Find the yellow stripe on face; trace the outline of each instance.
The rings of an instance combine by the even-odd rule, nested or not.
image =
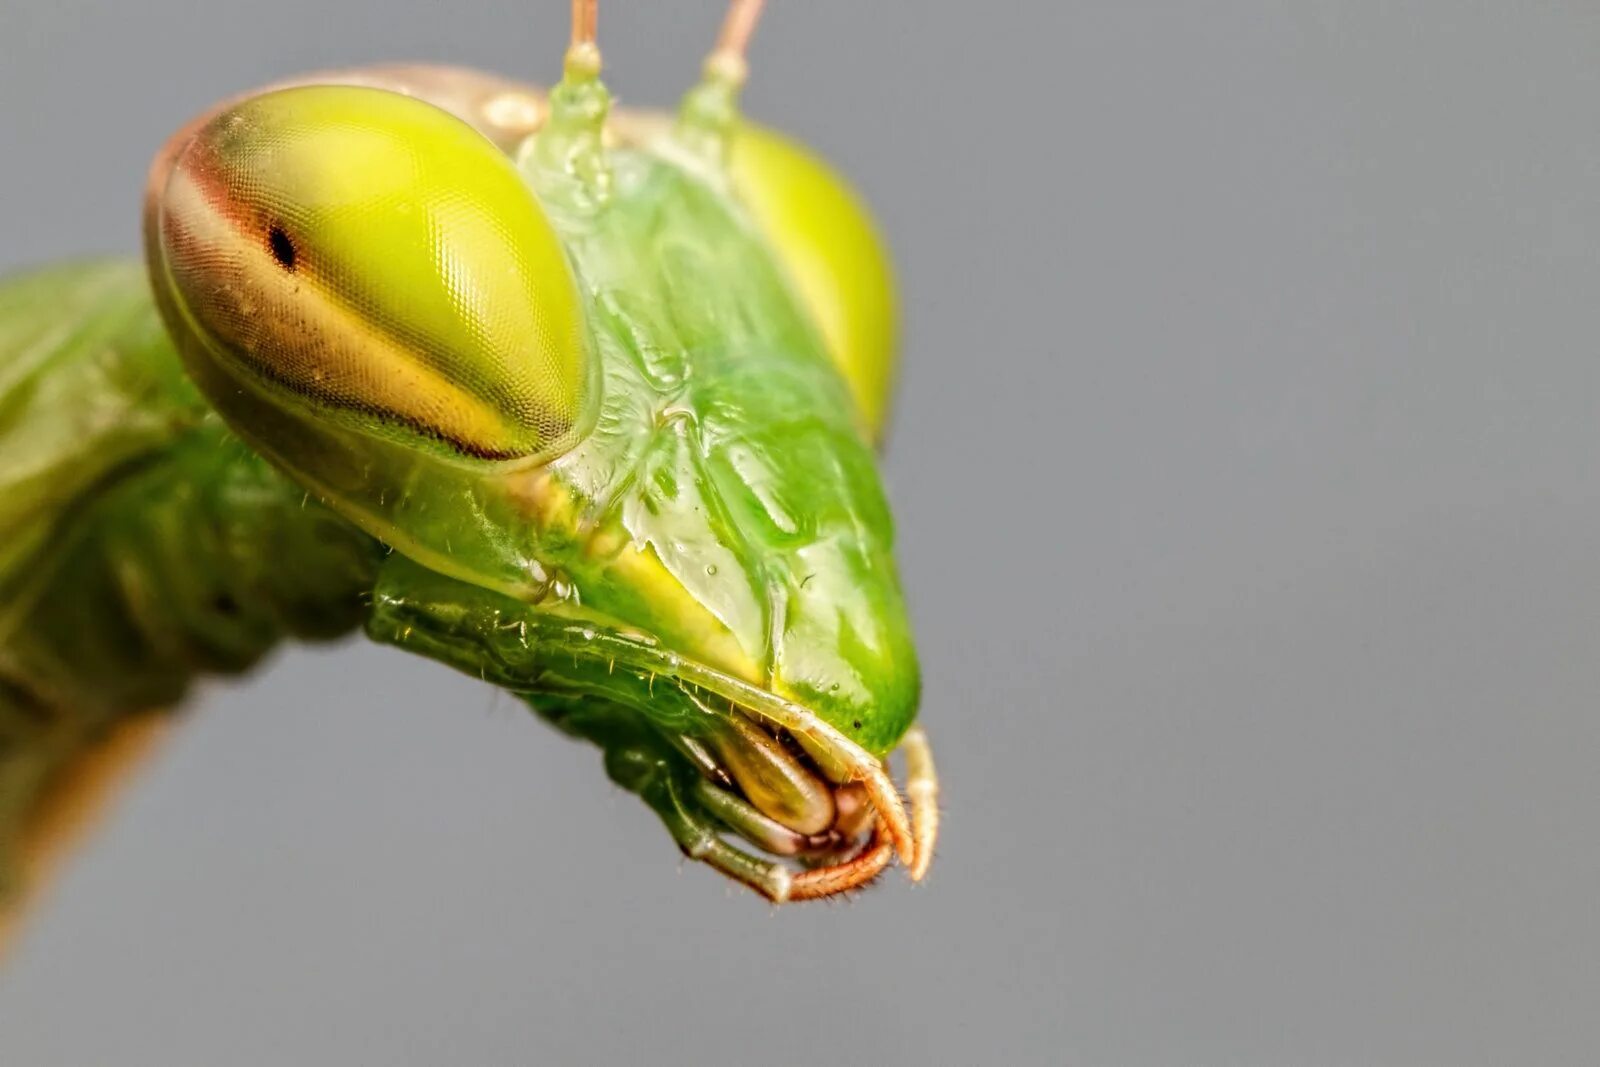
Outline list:
[[[382,437],[442,443],[465,456],[496,459],[541,455],[571,442],[592,382],[580,302],[559,241],[507,159],[473,130],[434,107],[392,93],[346,87],[290,89],[249,100],[208,123],[179,157],[159,201],[161,250],[175,298],[210,358],[289,390],[308,407]]]

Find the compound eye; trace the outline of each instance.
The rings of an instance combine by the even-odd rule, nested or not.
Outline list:
[[[155,208],[152,273],[188,342],[184,348],[259,387],[275,406],[462,459],[521,460],[549,458],[575,444],[596,383],[577,288],[558,237],[509,159],[471,127],[430,104],[379,89],[314,85],[266,93],[227,109],[205,124],[177,157]]]
[[[861,200],[831,168],[799,145],[767,129],[747,124],[740,131],[731,156],[735,187],[770,242],[856,400],[859,413],[874,437],[880,434],[886,419],[896,360],[896,310],[893,280],[887,253]]]

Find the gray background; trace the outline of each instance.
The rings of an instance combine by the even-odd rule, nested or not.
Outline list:
[[[775,911],[679,858],[643,805],[608,786],[596,758],[471,681],[362,645],[284,655],[247,685],[210,687],[189,722],[51,898],[0,985],[0,1060],[7,1064],[702,1062],[1209,1064],[1439,1064],[1592,1062],[1600,1036],[1600,496],[1594,416],[1600,373],[1600,14],[1588,3],[961,3],[775,1],[755,47],[751,110],[810,139],[854,177],[878,208],[901,265],[908,344],[888,473],[926,671],[925,707],[947,784],[947,839],[925,887],[892,877],[858,900]],[[459,61],[547,80],[557,68],[566,15],[557,0],[5,1],[0,28],[0,266],[136,245],[137,192],[147,156],[179,120],[223,93],[317,65],[406,56]],[[601,26],[613,86],[626,101],[669,100],[697,68],[720,4],[606,1]]]

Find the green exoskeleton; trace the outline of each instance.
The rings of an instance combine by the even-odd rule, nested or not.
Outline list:
[[[882,427],[893,362],[892,289],[884,253],[854,195],[803,148],[741,120],[736,105],[758,3],[736,0],[703,76],[676,113],[611,113],[595,44],[593,0],[577,0],[562,80],[549,92],[451,67],[376,68],[312,76],[223,103],[176,133],[154,160],[145,197],[145,263],[97,262],[46,269],[0,282],[0,864],[13,864],[44,796],[107,737],[175,702],[197,674],[245,670],[282,637],[327,638],[356,629],[502,686],[562,730],[600,746],[609,775],[657,812],[681,850],[777,901],[829,895],[867,883],[897,856],[917,879],[928,869],[937,823],[935,776],[916,715],[919,680],[873,448]],[[903,745],[909,810],[884,762]]]

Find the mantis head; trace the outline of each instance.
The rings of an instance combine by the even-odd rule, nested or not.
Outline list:
[[[146,249],[157,299],[193,379],[237,434],[341,513],[398,552],[376,594],[371,631],[521,692],[546,716],[605,747],[611,775],[652,804],[684,850],[777,900],[834,893],[869,881],[897,851],[918,878],[930,860],[936,821],[931,764],[916,728],[917,670],[890,552],[889,522],[868,446],[882,419],[890,374],[892,302],[883,254],[849,192],[798,147],[755,130],[722,179],[665,162],[672,152],[642,146],[584,162],[583,123],[606,121],[552,93],[549,119],[515,163],[481,111],[460,116],[385,87],[320,84],[275,90],[233,102],[182,131],[156,160],[146,201]],[[909,818],[881,759],[905,736],[915,817]],[[800,863],[798,872],[738,851],[720,838],[726,831]]]

